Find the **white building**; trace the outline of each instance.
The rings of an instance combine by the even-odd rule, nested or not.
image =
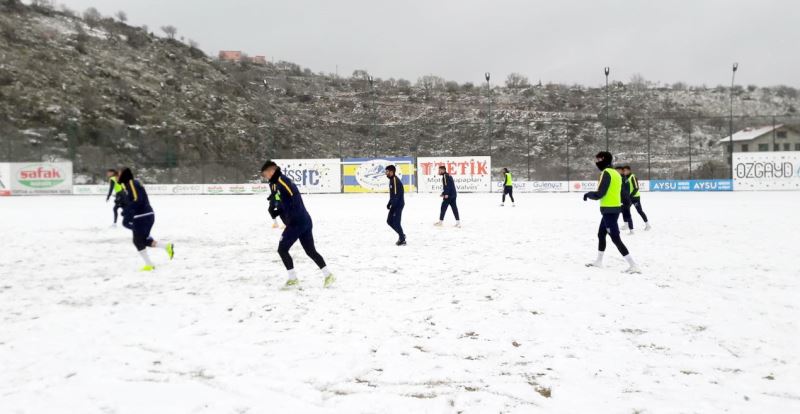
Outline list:
[[[779,123],[778,125],[755,128],[746,128],[735,133],[732,138],[733,142],[734,152],[758,152],[781,151],[800,151],[800,133],[791,127]],[[727,152],[730,140],[731,139],[727,136],[719,141],[721,145],[725,146]]]

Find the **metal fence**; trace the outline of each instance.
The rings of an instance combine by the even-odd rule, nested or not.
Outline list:
[[[524,122],[505,122],[501,119],[483,122],[418,122],[407,124],[380,124],[376,122],[357,124],[331,124],[293,131],[294,140],[279,139],[256,129],[246,131],[243,139],[252,144],[243,150],[218,150],[213,157],[190,145],[192,137],[186,135],[165,137],[121,130],[100,132],[91,137],[79,137],[75,130],[55,131],[47,136],[35,131],[11,131],[0,125],[0,160],[15,162],[72,159],[77,183],[104,182],[103,173],[107,168],[128,165],[137,169],[137,173],[154,183],[239,183],[255,179],[261,163],[267,158],[335,158],[401,156],[492,156],[493,173],[500,177],[499,170],[507,166],[519,180],[588,180],[597,178],[592,159],[596,152],[608,148],[615,156],[617,163],[630,164],[642,179],[691,179],[730,178],[730,162],[727,139],[732,122],[734,132],[745,128],[778,125],[800,125],[800,116],[753,116],[612,118],[607,121],[602,116],[589,119],[534,119]],[[784,150],[773,133],[773,144]]]

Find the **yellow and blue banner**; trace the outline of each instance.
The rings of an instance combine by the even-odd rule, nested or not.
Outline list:
[[[342,161],[342,180],[344,193],[358,193],[387,192],[389,183],[385,175],[385,168],[389,165],[395,165],[397,169],[397,175],[403,184],[406,192],[416,191],[415,166],[413,157],[386,157],[384,158],[347,158]]]

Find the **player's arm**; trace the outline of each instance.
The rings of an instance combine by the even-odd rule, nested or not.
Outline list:
[[[584,199],[588,198],[594,200],[598,200],[604,197],[608,191],[610,186],[611,178],[608,172],[604,171],[601,176],[601,179],[597,191],[592,192],[588,192],[585,194]]]
[[[113,180],[109,180],[109,187],[107,196],[106,200],[107,202],[110,198],[112,194],[114,187],[114,182]]]

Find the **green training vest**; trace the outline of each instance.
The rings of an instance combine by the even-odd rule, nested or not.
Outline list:
[[[630,190],[631,194],[634,198],[639,197],[638,191],[635,190],[635,187],[638,187],[638,183],[636,179],[635,174],[631,174],[629,179],[630,185]]]
[[[614,168],[606,168],[601,175],[600,179],[602,182],[602,177],[603,173],[608,173],[610,177],[610,183],[607,192],[600,200],[600,207],[620,207],[622,204],[621,200],[622,182],[622,177]]]
[[[119,184],[117,177],[112,177],[114,176],[110,177],[110,181],[113,182],[113,187],[115,194],[120,192],[123,191],[123,188],[121,184]]]
[[[511,173],[505,173],[505,186],[512,186],[513,183]]]

